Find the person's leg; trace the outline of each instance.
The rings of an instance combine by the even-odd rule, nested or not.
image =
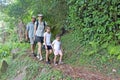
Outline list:
[[[57,55],[54,55],[54,65],[56,65],[56,63]]]
[[[34,46],[35,45],[31,44],[31,53],[34,53]]]
[[[32,55],[34,52],[34,42],[33,38],[30,38],[31,50]]]
[[[49,52],[49,54],[52,54],[52,49],[50,49]]]
[[[48,55],[47,58],[50,65],[50,54],[52,53],[52,49],[49,49],[48,51]]]
[[[38,52],[40,56],[39,55],[41,61],[42,59],[42,46],[41,42],[38,42]]]
[[[58,53],[58,50],[55,50],[54,53],[54,65],[57,65],[56,61]]]
[[[34,56],[35,58],[37,56],[35,52],[35,46],[36,48],[35,44],[31,44],[31,52]]]
[[[35,51],[36,45],[34,42],[33,47],[33,53]]]
[[[35,52],[36,44],[37,44],[34,40],[33,48],[34,54]]]
[[[50,51],[46,50],[46,62],[48,62],[49,52]]]
[[[59,52],[60,57],[59,61],[59,65],[60,64],[64,63],[62,61],[63,54],[61,50]]]
[[[60,62],[62,62],[62,59],[63,55],[60,55],[59,63]]]

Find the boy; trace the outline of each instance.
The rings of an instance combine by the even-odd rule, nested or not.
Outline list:
[[[59,64],[63,64],[62,60],[63,52],[60,40],[60,35],[57,35],[55,40],[54,40],[52,44],[54,53],[54,65],[57,65],[56,60],[58,55],[60,55]]]
[[[46,28],[46,32],[44,34],[44,43],[46,51],[46,63],[49,64],[50,64],[49,55],[50,53],[51,55],[52,51],[51,40],[50,41],[51,37],[50,27],[48,25]]]

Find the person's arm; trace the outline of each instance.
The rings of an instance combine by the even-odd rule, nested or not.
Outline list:
[[[46,34],[44,34],[44,39],[45,49],[47,49],[46,38]]]
[[[55,41],[52,42],[52,47],[53,51],[55,51],[54,48]]]

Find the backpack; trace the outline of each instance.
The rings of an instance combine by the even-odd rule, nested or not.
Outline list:
[[[37,19],[36,23],[37,21],[36,26],[36,30],[37,30],[39,23]],[[45,29],[45,25],[46,27],[45,20],[43,23],[44,27],[44,31]]]

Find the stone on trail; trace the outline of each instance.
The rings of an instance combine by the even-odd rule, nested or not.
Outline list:
[[[47,73],[48,72],[47,68],[43,68],[41,71],[41,73]]]
[[[15,59],[17,57],[17,53],[19,50],[17,47],[16,49],[12,49],[11,51],[12,57],[12,59]]]
[[[8,63],[4,60],[3,60],[1,68],[1,72],[4,73],[6,72],[8,67]]]

